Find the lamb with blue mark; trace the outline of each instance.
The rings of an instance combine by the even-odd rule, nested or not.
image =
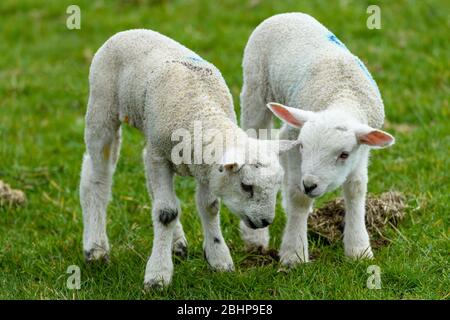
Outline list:
[[[89,79],[90,89],[85,132],[86,152],[83,159],[80,187],[80,201],[83,213],[83,248],[87,261],[108,260],[110,246],[106,231],[106,209],[111,196],[112,177],[118,160],[121,142],[121,124],[126,123],[142,131],[145,137],[144,164],[149,192],[152,198],[152,215],[154,234],[152,252],[147,263],[144,281],[145,287],[149,289],[161,288],[170,284],[173,273],[172,252],[186,257],[187,241],[180,221],[181,207],[174,189],[173,178],[175,174],[194,176],[197,181],[196,203],[204,231],[204,254],[210,268],[220,271],[234,271],[233,261],[220,229],[219,198],[233,212],[252,228],[266,227],[273,219],[277,194],[283,173],[273,142],[254,139],[238,127],[231,94],[219,70],[212,64],[202,59],[195,53],[177,42],[154,31],[141,29],[121,32],[108,39],[96,53],[92,62]],[[197,163],[173,161],[172,152],[178,142],[172,135],[181,130],[189,133],[188,137],[195,137],[195,125],[198,121],[202,124],[203,134],[200,138],[201,148],[197,146],[185,151],[192,156],[195,148],[202,150],[212,149],[215,139],[208,138],[207,133],[212,131],[230,143],[217,150],[218,161]],[[295,141],[283,141],[278,151],[288,150],[296,145]],[[239,161],[246,150],[252,157],[246,161]],[[266,152],[250,152],[249,149],[261,150]]]
[[[252,33],[245,49],[243,62],[244,82],[241,94],[241,124],[244,130],[271,128],[273,114],[285,122],[279,137],[299,141],[301,147],[280,156],[285,173],[283,184],[283,205],[287,213],[287,221],[280,251],[280,260],[283,265],[291,267],[308,260],[307,221],[314,199],[339,187],[343,188],[346,207],[344,238],[344,247],[346,255],[353,258],[369,258],[373,256],[364,220],[365,212],[365,200],[368,180],[367,169],[370,149],[388,147],[394,143],[394,137],[380,129],[384,121],[384,106],[377,85],[363,63],[330,31],[310,15],[300,13],[287,13],[273,16],[265,20]],[[267,248],[269,240],[268,229],[251,230],[241,223],[241,231],[247,246]]]

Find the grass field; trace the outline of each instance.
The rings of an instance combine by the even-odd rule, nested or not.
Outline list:
[[[449,149],[450,145],[449,105],[450,51],[448,34],[450,5],[448,1],[262,1],[255,0],[199,1],[80,1],[2,0],[0,8],[0,179],[27,192],[28,204],[20,208],[0,207],[0,298],[7,299],[450,299]],[[81,245],[82,219],[78,193],[79,174],[84,147],[83,140],[84,118],[88,92],[87,76],[92,55],[106,39],[116,32],[132,28],[151,28],[169,36],[194,50],[221,70],[234,97],[236,112],[239,112],[239,94],[242,81],[241,63],[244,46],[252,30],[264,19],[275,13],[301,11],[311,14],[328,27],[357,55],[364,61],[378,83],[385,102],[389,131],[397,137],[397,144],[391,149],[373,152],[370,173],[369,192],[377,194],[391,189],[406,193],[409,206],[405,219],[397,230],[388,230],[391,245],[375,250],[375,261],[351,262],[344,257],[341,244],[329,246],[316,239],[310,239],[310,248],[315,257],[314,262],[300,266],[288,274],[278,273],[278,265],[248,266],[244,262],[248,256],[239,237],[238,220],[222,206],[222,228],[236,265],[236,272],[223,274],[210,271],[202,255],[202,233],[194,202],[194,179],[177,178],[177,192],[182,204],[182,220],[189,243],[189,258],[185,261],[177,260],[172,286],[164,291],[145,293],[142,286],[145,266],[152,244],[151,204],[146,190],[141,154],[144,143],[142,135],[134,129],[124,128],[124,141],[113,190],[114,198],[108,209],[108,233],[112,247],[110,264],[105,267],[89,266],[84,263]],[[81,30],[66,29],[66,6],[75,3],[81,7]],[[377,4],[381,7],[382,30],[369,30],[366,26],[368,4]],[[367,266],[375,264],[381,268],[382,290],[370,290],[366,288]],[[271,228],[272,248],[279,248],[285,217],[279,204],[275,223]],[[70,290],[66,287],[67,269],[71,264],[81,267],[81,290]],[[318,205],[337,194],[320,199]]]

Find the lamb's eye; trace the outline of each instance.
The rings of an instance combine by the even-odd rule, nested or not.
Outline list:
[[[300,149],[303,149],[303,144],[301,142],[299,145]]]
[[[241,183],[241,186],[244,191],[250,195],[250,197],[253,197],[253,187],[252,185],[248,185],[243,183]]]
[[[348,158],[349,157],[349,153],[347,152],[343,152],[339,155],[339,159],[343,159],[344,160]]]

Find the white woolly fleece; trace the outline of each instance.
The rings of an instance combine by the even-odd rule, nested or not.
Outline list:
[[[142,130],[150,141],[154,149],[170,158],[170,152],[173,146],[171,139],[172,132],[181,128],[192,130],[194,121],[202,121],[206,128],[210,124],[221,130],[240,130],[236,124],[236,117],[234,111],[232,98],[227,86],[220,72],[215,66],[199,57],[196,53],[167,37],[151,30],[138,29],[118,33],[109,39],[98,51],[93,60],[90,75],[91,91],[98,92],[106,81],[114,86],[119,100],[119,112],[118,119]]]
[[[147,264],[144,283],[147,288],[166,286],[170,283],[173,272],[172,251],[186,256],[187,242],[180,222],[181,208],[173,186],[173,173],[194,176],[197,181],[196,203],[204,231],[204,256],[214,270],[229,271],[234,269],[233,262],[220,229],[219,208],[219,199],[250,228],[264,228],[273,221],[277,192],[284,172],[278,160],[278,152],[286,151],[296,146],[298,142],[286,141],[275,151],[273,141],[264,141],[249,137],[237,124],[231,95],[221,74],[213,65],[205,61],[192,51],[173,40],[151,30],[131,30],[115,34],[98,50],[92,62],[90,73],[90,93],[86,117],[85,140],[87,149],[84,157],[80,185],[80,201],[83,211],[84,230],[83,237],[83,246],[87,260],[107,259],[110,247],[106,232],[106,208],[111,195],[112,178],[119,154],[121,139],[121,123],[127,123],[141,130],[145,134],[147,146],[143,156],[148,188],[152,197],[152,214],[154,234],[152,253]],[[196,145],[195,125],[200,122],[202,132],[199,137],[202,149],[212,145],[216,137],[226,137],[227,141],[234,140],[236,144],[214,152],[220,155],[211,163],[197,161],[181,163],[172,160],[172,149],[180,143],[172,134],[183,131],[189,133],[188,138],[194,139],[191,151],[181,150],[195,154],[200,145]],[[228,162],[223,156],[234,158],[247,150],[246,146],[269,151],[250,154],[255,161],[248,163]],[[217,133],[213,139],[207,134],[213,130]]]
[[[332,107],[345,108],[359,120],[375,128],[380,128],[384,120],[384,110],[383,103],[376,84],[369,72],[360,59],[351,53],[335,35],[311,16],[301,13],[287,13],[273,16],[261,23],[253,32],[246,46],[243,62],[245,89],[250,92],[266,87],[264,94],[267,100],[259,108],[266,108],[265,103],[272,101],[304,110],[319,111]],[[260,81],[249,82],[246,78],[255,79],[255,74]]]
[[[318,197],[339,187],[343,189],[346,207],[344,235],[344,247],[346,255],[353,258],[372,257],[369,236],[365,227],[365,199],[368,179],[367,168],[370,148],[384,148],[394,144],[395,138],[379,129],[384,122],[384,107],[378,87],[362,61],[350,52],[336,36],[311,16],[301,13],[287,13],[273,16],[262,22],[251,35],[245,49],[243,64],[244,80],[241,96],[241,124],[244,130],[251,129],[271,128],[273,113],[285,122],[279,137],[299,141],[300,147],[280,156],[284,171],[283,190],[283,201],[287,216],[287,221],[280,250],[280,262],[289,267],[308,260],[307,219],[313,204],[313,198]],[[244,241],[264,247],[269,241],[269,230],[253,230],[242,228]]]

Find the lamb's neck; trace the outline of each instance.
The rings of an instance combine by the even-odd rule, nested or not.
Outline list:
[[[248,135],[231,119],[225,115],[218,114],[214,114],[202,120],[201,145],[202,145],[203,165],[197,166],[192,170],[192,174],[198,179],[206,183],[208,182],[211,171],[216,169],[225,154],[233,149],[238,148],[240,149],[246,146],[248,139]],[[216,159],[212,164],[210,159]],[[207,159],[204,157],[212,157]],[[215,154],[217,150],[219,153]]]
[[[338,117],[353,119],[360,123],[367,124],[368,120],[366,115],[360,107],[360,101],[350,92],[342,92],[331,104],[327,106],[327,108],[323,111],[329,114],[335,114],[340,116]]]
[[[203,145],[202,143],[204,149],[211,146],[212,144],[216,143],[220,140],[222,143],[223,149],[222,147],[223,153],[234,147],[244,146],[247,142],[248,136],[236,123],[229,118],[225,116],[213,116],[208,119],[205,123],[203,134]]]

